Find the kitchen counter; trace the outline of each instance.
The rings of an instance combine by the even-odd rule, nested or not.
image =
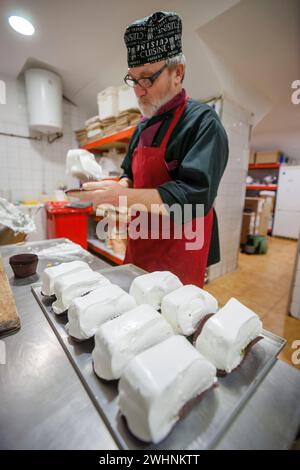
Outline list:
[[[3,338],[6,348],[6,364],[0,364],[0,449],[118,449],[115,442],[94,405],[30,290],[32,284],[39,280],[39,276],[50,260],[44,259],[40,260],[37,275],[27,279],[15,279],[8,262],[9,256],[35,248],[47,247],[56,241],[50,240],[17,246],[13,245],[2,246],[0,250],[21,320],[21,330],[13,335]],[[300,371],[278,360],[271,369],[216,446],[217,449],[288,449],[292,444],[300,425]],[[107,263],[91,255],[87,257],[92,268],[98,270],[107,267]]]

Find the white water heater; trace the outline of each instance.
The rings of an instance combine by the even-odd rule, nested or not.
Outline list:
[[[27,101],[29,116],[29,125],[31,129],[39,131],[43,133],[49,134],[62,131],[63,123],[62,94],[62,82],[60,77],[55,73],[47,70],[34,68],[25,71],[25,81],[27,96]]]

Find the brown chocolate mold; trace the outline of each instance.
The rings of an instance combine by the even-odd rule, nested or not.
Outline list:
[[[72,192],[80,192],[87,191],[82,188],[72,188],[64,191],[66,195],[67,194],[68,194]]]
[[[139,437],[134,434],[133,433],[130,429],[125,415],[121,414],[120,409],[119,411],[119,415],[122,422],[126,430],[131,437],[137,441],[137,443],[144,445],[148,445],[152,443],[152,441],[147,441],[143,440]],[[99,379],[100,380],[104,380],[102,379],[98,377]]]
[[[56,298],[55,294],[50,295],[44,294],[41,290],[41,295],[47,299],[55,301],[56,299]]]
[[[203,399],[204,395],[212,389],[219,386],[218,385],[217,383],[214,383],[212,386],[205,390],[201,393],[187,402],[180,410],[179,413],[179,419],[182,419],[188,415],[194,406],[198,403]]]
[[[57,317],[63,317],[64,314],[65,316],[68,312],[68,309],[67,309],[64,311],[59,313],[55,313],[51,304],[51,310],[53,314]]]
[[[84,339],[81,339],[73,337],[74,336],[69,335],[69,336],[73,341],[77,343],[81,343],[87,340]]]
[[[237,367],[230,372],[231,374],[234,370],[235,371],[241,367],[246,358],[249,354],[253,346],[262,339],[263,339],[263,336],[258,336],[252,340],[247,346],[244,351],[243,357],[241,361]],[[217,370],[217,376],[219,377],[223,377],[229,374],[224,370],[218,369]]]
[[[184,418],[190,413],[194,406],[202,400],[205,394],[211,390],[216,387],[218,387],[218,383],[214,383],[212,386],[205,390],[201,393],[187,402],[179,411],[178,416],[179,416],[179,420],[173,425],[168,434],[164,439],[166,439],[169,435],[174,429],[179,421]],[[121,414],[120,410],[119,412],[122,420],[130,436],[131,436],[139,442],[143,444],[150,444],[153,443],[149,441],[145,441],[133,434],[128,425],[128,423],[125,415]],[[102,380],[108,383],[108,381],[103,380],[105,379],[99,379]]]
[[[238,369],[243,363],[246,358],[249,354],[252,348],[256,343],[262,339],[263,339],[263,336],[258,336],[252,340],[247,346],[244,351],[244,354],[242,359],[238,366],[230,372],[230,373]],[[193,343],[194,347],[196,345],[196,341],[198,337],[201,333],[204,326],[206,322],[213,314],[208,314],[202,318],[199,323],[196,331],[194,334],[193,339]],[[223,377],[227,375],[228,374],[225,370],[219,369],[217,369],[217,377]]]
[[[25,278],[36,274],[36,271],[38,263],[38,255],[31,253],[23,253],[14,255],[9,258],[9,263],[13,271],[16,278]]]
[[[101,377],[98,376],[95,370],[94,361],[92,361],[92,363],[93,371],[97,378],[105,384],[117,384],[119,380],[120,379],[105,379]]]
[[[196,342],[197,339],[199,335],[200,335],[205,324],[210,317],[214,315],[214,313],[210,313],[210,314],[205,315],[199,322],[195,332],[192,340],[193,346],[195,346]]]

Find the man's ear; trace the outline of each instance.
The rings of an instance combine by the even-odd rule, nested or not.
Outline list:
[[[179,64],[178,66],[177,64],[175,71],[176,69],[175,76],[175,81],[176,85],[182,82],[183,81],[184,73],[184,66],[183,64]]]

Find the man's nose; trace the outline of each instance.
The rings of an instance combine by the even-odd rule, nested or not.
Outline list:
[[[141,87],[138,83],[134,88],[134,91],[137,98],[139,98],[146,95],[147,92],[145,88]]]

